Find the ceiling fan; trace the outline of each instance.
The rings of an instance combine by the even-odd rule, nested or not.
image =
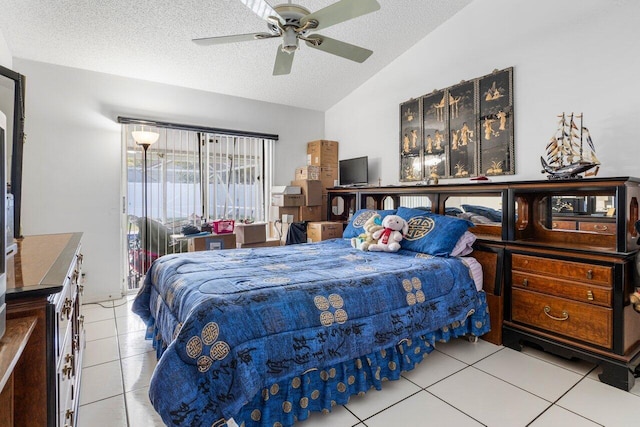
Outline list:
[[[367,49],[317,34],[309,34],[313,31],[320,30],[345,21],[379,10],[380,6],[376,0],[341,0],[313,13],[301,6],[289,3],[272,7],[264,0],[238,0],[268,23],[269,32],[255,33],[192,39],[196,44],[204,46],[245,41],[268,39],[282,37],[283,41],[277,52],[273,75],[285,75],[291,72],[294,54],[298,47],[298,41],[303,40],[310,47],[360,63],[364,62],[373,52]]]

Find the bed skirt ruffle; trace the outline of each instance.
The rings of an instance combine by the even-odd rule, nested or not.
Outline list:
[[[283,427],[292,426],[296,421],[308,419],[310,412],[330,412],[333,406],[346,404],[352,395],[362,395],[372,388],[381,389],[382,381],[399,379],[402,372],[410,371],[433,351],[436,342],[446,342],[457,337],[466,336],[478,337],[490,331],[489,315],[484,292],[480,292],[481,307],[464,321],[455,323],[425,335],[403,340],[394,346],[351,360],[317,370],[311,370],[300,375],[271,385],[265,388],[243,407],[233,420],[242,427]],[[222,420],[213,427],[228,427],[227,423]]]

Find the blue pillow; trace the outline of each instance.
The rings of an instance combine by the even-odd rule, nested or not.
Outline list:
[[[343,238],[350,238],[357,237],[361,234],[365,233],[364,226],[365,222],[375,214],[377,213],[383,218],[388,215],[396,213],[396,210],[382,210],[360,209],[353,215],[352,219],[349,223],[345,229],[343,233]]]
[[[404,249],[436,256],[449,256],[461,236],[474,224],[469,221],[451,216],[440,215],[420,210],[403,207],[399,207],[396,214],[406,220],[409,225],[408,232],[401,242],[401,247]]]
[[[502,212],[495,209],[483,206],[475,205],[470,205],[464,204],[460,206],[465,210],[463,211],[467,212],[474,213],[485,217],[489,219],[494,222],[502,222]]]

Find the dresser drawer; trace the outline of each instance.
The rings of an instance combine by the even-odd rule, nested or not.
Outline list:
[[[555,260],[554,259],[518,254],[512,254],[512,270],[517,270],[545,276],[552,276],[562,278],[569,280],[576,280],[581,283],[596,284],[602,286],[612,286],[613,274],[613,268],[608,266],[602,266],[585,263]]]
[[[513,287],[526,289],[569,299],[585,303],[598,305],[606,307],[611,307],[612,301],[612,288],[587,285],[578,282],[570,281],[552,277],[535,275],[528,273],[513,271],[511,276],[512,280],[511,282]]]
[[[616,234],[616,224],[612,222],[606,222],[608,223],[600,222],[579,222],[579,231],[588,231],[600,233],[605,234]]]
[[[576,221],[575,221],[554,220],[553,222],[552,220],[552,228],[555,229],[571,230],[575,230],[577,229],[577,225]]]
[[[512,320],[532,326],[604,347],[612,348],[612,310],[607,308],[594,306],[565,299],[514,288],[512,292]]]

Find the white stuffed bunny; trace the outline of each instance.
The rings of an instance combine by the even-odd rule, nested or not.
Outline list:
[[[377,243],[369,245],[368,251],[376,251],[395,252],[400,249],[400,242],[408,230],[408,223],[401,217],[397,215],[388,215],[382,220],[382,225],[384,228],[373,233],[372,238],[378,240]]]

